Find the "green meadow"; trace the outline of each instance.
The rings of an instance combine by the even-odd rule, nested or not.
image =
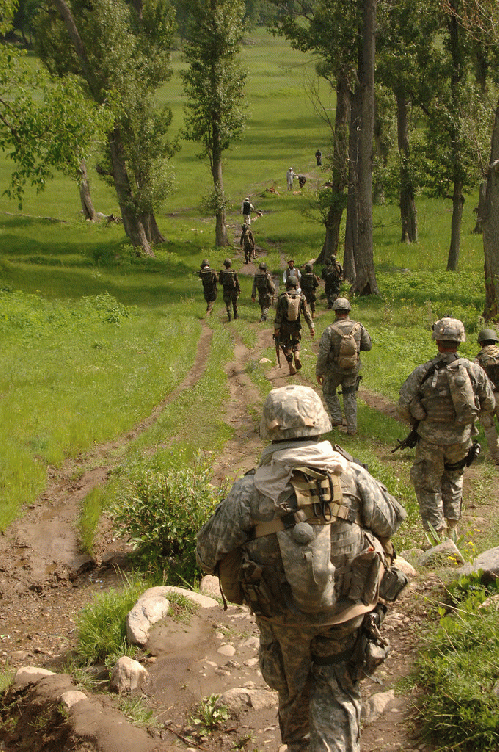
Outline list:
[[[28,190],[21,209],[4,197],[0,198],[0,335],[0,527],[4,528],[44,487],[47,465],[59,465],[66,459],[127,432],[180,383],[193,364],[205,306],[197,273],[201,259],[208,255],[215,270],[233,249],[213,249],[214,221],[201,210],[202,199],[211,189],[208,165],[197,157],[198,146],[184,141],[173,159],[176,188],[157,217],[167,242],[156,248],[156,259],[138,259],[118,223],[91,224],[82,220],[76,186],[68,177],[57,173],[41,193]],[[246,93],[248,117],[243,136],[226,154],[224,178],[230,204],[228,219],[232,243],[238,248],[241,198],[249,194],[255,207],[264,213],[253,225],[257,243],[267,250],[268,266],[277,274],[290,254],[299,265],[317,256],[323,241],[323,229],[314,205],[314,189],[328,178],[315,164],[314,150],[328,151],[329,133],[307,93],[315,77],[313,58],[293,50],[286,42],[259,29],[245,39],[241,55],[248,74]],[[447,202],[418,197],[419,241],[415,246],[401,244],[397,205],[375,206],[375,258],[380,295],[353,301],[354,311],[372,333],[375,347],[365,360],[363,386],[394,400],[400,385],[413,367],[434,354],[429,325],[438,317],[449,313],[464,320],[470,336],[462,351],[473,356],[484,296],[482,237],[473,235],[475,196],[465,203],[460,272],[445,273],[452,207]],[[207,378],[166,411],[156,425],[141,438],[134,452],[164,443],[166,437],[176,435],[186,457],[221,448],[231,433],[219,415],[228,390],[223,365],[231,359],[233,326],[249,346],[254,345],[256,313],[250,301],[251,279],[243,277],[239,320],[227,327],[217,315],[209,324],[215,329]],[[355,445],[384,446],[404,433],[397,422],[375,416],[361,406],[361,431]],[[178,51],[173,54],[174,75],[159,95],[173,110],[172,136],[181,131],[183,100],[179,72],[183,64]],[[120,214],[115,197],[90,166],[93,204],[103,214]],[[284,175],[289,166],[308,176],[304,191],[287,192]],[[334,94],[323,81],[319,86],[324,105],[334,112]],[[11,166],[4,156],[0,162],[0,182],[6,186]],[[270,387],[259,365],[252,374],[264,393]],[[303,371],[314,384],[314,357],[308,357]],[[325,316],[318,321],[318,334],[328,321]],[[310,341],[305,336],[304,351],[311,354]]]

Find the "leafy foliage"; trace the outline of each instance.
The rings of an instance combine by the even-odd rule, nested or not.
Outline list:
[[[229,714],[227,708],[219,703],[220,694],[212,694],[207,697],[199,704],[191,718],[192,722],[200,727],[197,729],[198,735],[205,736],[214,730],[229,718]]]
[[[144,568],[155,570],[164,568],[170,582],[194,582],[197,571],[195,556],[196,533],[212,513],[217,502],[221,500],[222,490],[212,486],[210,482],[210,468],[201,466],[160,469],[156,466],[139,463],[131,468],[112,511],[115,528],[119,535],[130,537],[136,547],[137,556]]]
[[[424,733],[436,740],[441,747],[472,751],[477,749],[488,751],[497,750],[499,742],[499,698],[494,690],[497,684],[497,663],[499,659],[499,632],[497,628],[497,612],[495,607],[480,607],[483,596],[470,594],[455,614],[443,617],[439,627],[434,634],[428,636],[428,641],[417,664],[417,679],[424,691],[419,703],[419,716]]]

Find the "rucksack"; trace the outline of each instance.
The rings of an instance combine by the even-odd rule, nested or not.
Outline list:
[[[232,291],[232,290],[237,288],[235,272],[233,271],[224,270],[222,274],[222,283],[224,290]]]
[[[243,212],[242,210],[243,215],[249,215],[251,211],[251,206],[250,202],[246,201],[244,201],[243,204]]]
[[[286,319],[291,322],[299,319],[301,299],[299,293],[291,294],[287,292],[284,294],[286,301]]]
[[[356,332],[358,332],[361,326],[359,322],[354,322],[351,328],[347,333],[335,327],[335,331],[341,336],[340,346],[338,356],[336,360],[338,366],[343,369],[353,369],[359,363],[359,345],[354,336]]]
[[[499,391],[499,354],[495,355],[487,353],[488,354],[480,359],[480,364],[485,371],[488,377],[492,382],[494,387],[494,391]]]
[[[256,286],[259,292],[263,294],[270,291],[269,278],[267,273],[256,273]]]

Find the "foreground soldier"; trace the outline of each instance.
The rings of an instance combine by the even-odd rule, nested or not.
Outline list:
[[[217,273],[210,268],[208,260],[204,259],[201,263],[201,268],[198,273],[202,281],[205,300],[207,304],[206,313],[211,314],[214,303],[217,297]]]
[[[316,368],[317,382],[322,385],[323,396],[327,405],[333,426],[341,425],[342,421],[341,405],[337,393],[338,386],[342,388],[343,404],[348,434],[353,435],[357,432],[357,404],[356,397],[360,376],[361,364],[359,351],[370,351],[372,347],[370,335],[361,323],[349,319],[350,303],[346,298],[337,298],[333,304],[336,319],[323,333],[319,345],[319,353]]]
[[[495,464],[499,464],[499,438],[497,432],[493,415],[499,419],[499,348],[497,345],[499,339],[495,331],[491,329],[486,329],[479,332],[478,339],[481,349],[477,355],[474,362],[479,364],[484,370],[493,385],[494,395],[496,402],[495,412],[492,416],[488,414],[483,415],[481,419],[488,445],[490,455]]]
[[[256,299],[256,292],[258,289],[259,299],[259,303],[261,310],[260,322],[263,322],[267,320],[267,316],[273,300],[273,296],[275,292],[275,285],[270,274],[267,270],[267,264],[264,262],[260,262],[259,268],[254,277],[251,298],[254,303]]]
[[[315,292],[319,286],[319,278],[313,273],[313,267],[311,263],[307,263],[305,266],[305,270],[301,277],[300,284],[301,289],[305,296],[311,312],[313,318],[315,315],[315,304],[317,297]]]
[[[313,320],[307,305],[305,296],[297,290],[298,282],[296,276],[289,276],[286,285],[286,291],[280,295],[277,304],[274,325],[274,337],[279,344],[288,363],[290,375],[294,375],[302,366],[300,358],[301,324],[301,315],[303,315],[309,328],[312,339],[315,333]],[[294,367],[293,364],[293,354],[294,356]]]
[[[264,404],[260,430],[262,438],[273,441],[264,451],[257,469],[235,482],[229,494],[197,536],[197,561],[206,573],[220,573],[223,586],[227,574],[234,591],[233,602],[246,602],[255,614],[260,633],[260,667],[264,680],[278,693],[280,733],[290,752],[359,752],[361,703],[359,680],[385,659],[388,649],[375,624],[384,607],[377,603],[383,568],[391,566],[381,541],[386,544],[406,516],[404,509],[366,470],[349,460],[319,436],[331,429],[329,419],[317,394],[311,388],[293,385],[271,391]],[[227,563],[241,552],[243,565],[239,568]]]
[[[228,321],[231,321],[231,308],[233,308],[234,319],[238,319],[237,300],[238,296],[240,293],[240,288],[237,273],[231,268],[232,264],[231,259],[225,259],[223,263],[226,269],[220,271],[218,277],[219,281],[223,288],[223,299],[226,306]]]
[[[414,486],[424,529],[432,529],[442,536],[456,537],[456,528],[461,515],[463,480],[464,467],[472,461],[474,454],[472,438],[476,434],[475,421],[477,417],[486,416],[491,417],[495,406],[495,402],[491,383],[481,367],[457,355],[458,344],[465,341],[464,324],[459,320],[446,317],[434,323],[432,337],[437,343],[438,355],[430,361],[417,367],[400,388],[399,409],[400,416],[410,422],[418,437],[415,459],[411,471],[411,479]]]

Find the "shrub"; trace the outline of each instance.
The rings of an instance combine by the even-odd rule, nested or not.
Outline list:
[[[497,628],[498,614],[494,607],[479,607],[484,597],[471,594],[453,614],[443,617],[436,632],[428,638],[428,642],[417,663],[417,679],[425,694],[419,701],[419,714],[424,734],[438,741],[439,748],[490,751],[499,749],[499,698],[495,692],[498,680],[497,667],[499,660],[499,632]]]
[[[201,467],[161,470],[139,463],[121,490],[112,512],[117,534],[130,538],[134,545],[140,568],[153,571],[159,568],[164,569],[169,582],[194,584],[198,570],[195,560],[196,533],[208,518],[223,495],[223,489],[216,489],[209,481],[210,469]]]

